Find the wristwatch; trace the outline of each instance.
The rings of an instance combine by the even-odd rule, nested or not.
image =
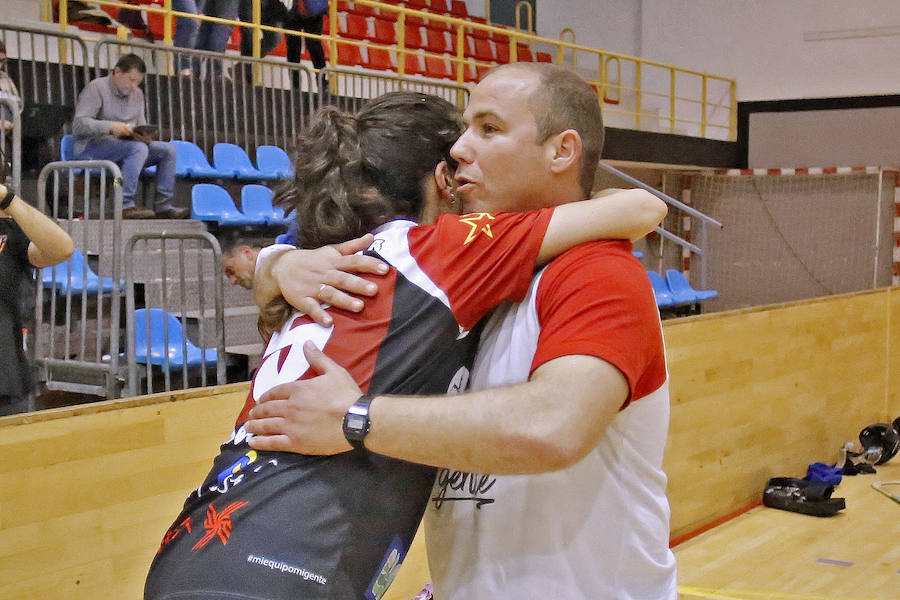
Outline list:
[[[370,425],[369,408],[374,396],[367,395],[363,395],[352,405],[344,416],[342,428],[346,439],[355,449],[364,449],[364,440],[370,430]]]

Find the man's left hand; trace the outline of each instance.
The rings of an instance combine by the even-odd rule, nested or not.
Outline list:
[[[347,371],[328,357],[310,342],[305,342],[303,349],[311,368],[322,375],[312,378],[279,385],[267,391],[250,412],[250,419],[246,424],[247,431],[255,435],[248,442],[255,450],[282,451],[313,455],[332,455],[352,449],[342,431],[343,418],[349,408],[363,393]]]

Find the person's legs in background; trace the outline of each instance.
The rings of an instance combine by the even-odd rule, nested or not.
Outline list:
[[[177,18],[173,40],[173,44],[177,47],[191,49],[195,48],[200,24],[200,20],[189,18]],[[199,14],[203,11],[206,0],[172,0],[172,9],[179,12]],[[176,59],[176,70],[185,75],[190,74],[191,62],[189,57],[178,55]]]
[[[136,206],[135,201],[140,174],[149,155],[149,149],[146,143],[133,140],[123,140],[112,138],[90,139],[85,148],[76,158],[81,159],[109,160],[120,166],[123,179],[123,208],[122,217],[127,218],[153,218],[156,214],[151,210]]]
[[[232,25],[204,21],[201,25],[197,36],[196,49],[209,51],[223,54],[227,48],[228,41],[233,29]],[[203,11],[205,15],[231,20],[238,20],[238,0],[207,0]],[[210,63],[207,73],[207,77],[216,77],[222,74],[221,60],[215,60]]]
[[[300,63],[302,54],[302,45],[305,41],[314,68],[318,71],[326,66],[325,55],[321,40],[289,35],[286,40],[287,54],[287,62]],[[296,13],[288,13],[284,28],[321,35],[323,26],[323,16],[305,18]],[[291,74],[294,88],[300,88],[300,80],[299,73],[295,71]],[[320,79],[320,85],[324,86],[326,93],[328,82],[324,79]]]
[[[282,28],[284,21],[284,5],[278,0],[261,0],[261,24]],[[261,43],[260,57],[265,57],[277,47],[281,39],[281,33],[269,31],[263,31]],[[241,28],[241,55],[246,56],[252,56],[253,28]],[[240,0],[239,13],[240,20],[246,22],[253,22],[252,7],[253,0]]]

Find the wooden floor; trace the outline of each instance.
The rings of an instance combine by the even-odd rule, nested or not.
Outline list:
[[[900,456],[891,463],[877,467],[877,474],[845,477],[832,496],[846,498],[847,509],[832,518],[813,517],[761,506],[677,546],[675,551],[678,560],[680,600],[706,599],[864,600],[900,600],[900,504],[871,489],[871,483],[879,481],[900,481]],[[892,492],[900,497],[900,486],[895,486]],[[698,481],[697,493],[702,493],[702,481]]]

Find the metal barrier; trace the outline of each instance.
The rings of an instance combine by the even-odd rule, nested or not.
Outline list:
[[[148,120],[159,126],[170,138],[192,141],[209,153],[216,142],[230,142],[241,146],[251,153],[260,145],[274,145],[287,148],[293,145],[313,107],[315,90],[311,72],[302,65],[269,61],[202,51],[115,40],[103,40],[94,48],[94,68],[96,77],[112,69],[121,53],[132,52],[142,57],[148,68],[144,85]],[[190,76],[180,75],[178,64],[185,64]]]
[[[36,104],[74,107],[79,93],[89,82],[89,56],[85,42],[78,35],[3,24],[0,28],[0,38],[6,46],[8,66],[7,71],[17,83],[23,103],[27,106]]]
[[[38,208],[60,222],[61,227],[69,233],[85,260],[78,271],[73,272],[73,261],[39,271],[35,310],[34,363],[48,389],[69,391],[113,398],[118,397],[119,388],[120,304],[121,285],[119,257],[121,244],[122,177],[118,166],[109,161],[69,161],[50,163],[43,168],[38,179]],[[92,256],[98,257],[95,281],[87,259]]]
[[[357,112],[366,101],[388,92],[402,90],[416,91],[438,96],[453,104],[462,111],[468,101],[469,91],[466,87],[455,84],[377,74],[342,68],[326,67],[321,74],[330,81],[329,94],[320,88],[318,99],[319,106],[327,104],[334,105],[347,112]]]
[[[217,240],[208,232],[186,233],[163,233],[137,233],[129,238],[125,248],[126,320],[128,379],[128,391],[131,396],[154,392],[154,380],[162,376],[164,392],[173,389],[172,371],[181,371],[181,388],[187,388],[196,383],[207,386],[207,367],[212,361],[211,341],[215,344],[216,384],[226,384],[225,359],[222,260],[221,250]],[[179,342],[176,331],[170,331],[170,319],[163,318],[161,332],[152,332],[150,314],[145,311],[142,323],[136,324],[136,284],[139,278],[144,281],[144,309],[161,309],[164,318],[173,314],[182,331]],[[144,373],[139,373],[136,340],[138,326],[142,327],[146,341],[145,368]],[[174,275],[168,267],[168,246],[169,242],[177,242],[177,271]],[[143,241],[145,248],[139,255],[144,271],[136,274],[135,265],[136,246]],[[207,285],[212,277],[214,309],[211,313],[207,307]],[[189,265],[186,261],[186,249],[195,254],[197,263]],[[159,261],[147,260],[147,253],[157,253],[161,256]],[[162,347],[153,348],[154,333],[161,339]],[[214,333],[210,335],[206,320],[212,320]],[[160,363],[154,368],[153,354],[158,354]],[[199,372],[199,381],[188,373],[193,370]],[[199,351],[192,347],[189,337],[195,339]],[[139,380],[142,376],[147,385],[143,390]],[[191,365],[192,361],[199,356],[199,365]],[[181,361],[174,360],[180,349]],[[187,242],[194,242],[192,248],[186,248]],[[192,322],[196,321],[196,331]]]
[[[9,178],[6,182],[1,181],[18,193],[21,193],[21,135],[22,131],[21,114],[21,107],[18,101],[12,98],[0,98],[0,119],[7,113],[13,126],[9,131],[0,126],[0,148],[3,152],[5,159],[9,161],[11,167]]]
[[[654,231],[664,240],[668,240],[681,247],[682,251],[697,254],[700,258],[700,284],[705,288],[707,281],[707,255],[705,251],[707,244],[707,233],[706,226],[710,225],[719,228],[723,227],[720,222],[633,177],[616,168],[599,161],[598,167],[616,177],[653,194],[671,206],[679,210],[698,221],[700,226],[698,246],[660,227],[656,227]],[[659,252],[662,257],[662,244],[660,244]]]

